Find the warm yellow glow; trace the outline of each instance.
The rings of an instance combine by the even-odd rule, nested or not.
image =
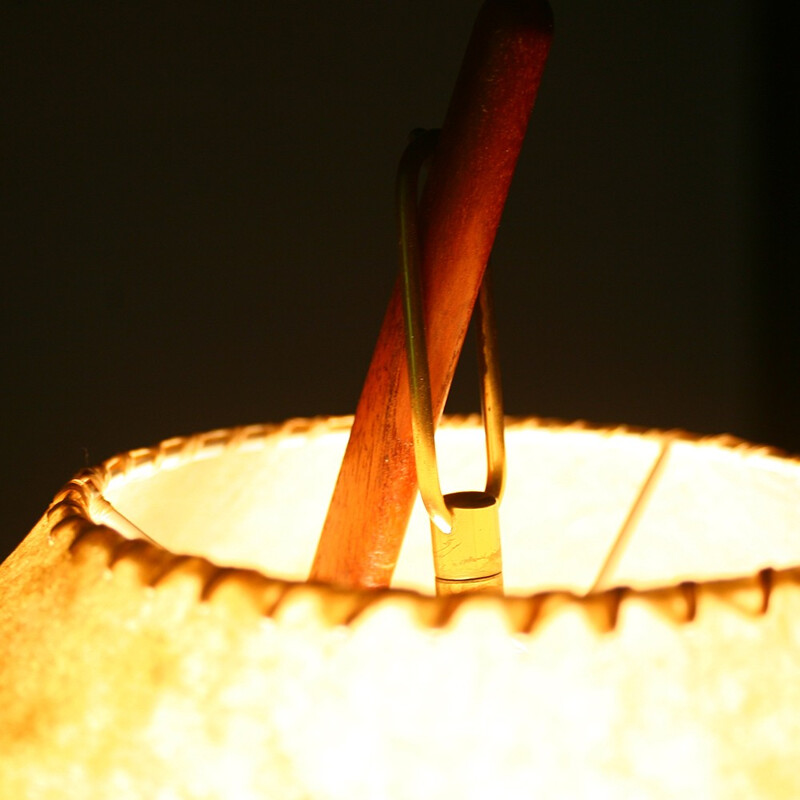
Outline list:
[[[676,440],[609,585],[638,587],[579,598],[589,588],[664,443],[663,437],[524,423],[507,429],[509,483],[501,513],[507,598],[476,596],[443,600],[409,591],[353,593],[303,583],[348,433],[339,421],[213,433],[126,455],[73,483],[0,570],[0,796],[12,798],[294,798],[677,797],[798,797],[800,784],[800,569],[800,463],[732,442]],[[481,486],[485,471],[481,428],[476,424],[443,430],[437,447],[447,491]],[[415,512],[398,571],[398,583],[433,594],[429,526],[421,506]],[[98,524],[120,514],[169,549],[163,550]]]

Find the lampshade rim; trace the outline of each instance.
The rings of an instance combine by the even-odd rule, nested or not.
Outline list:
[[[258,614],[268,617],[279,615],[291,597],[311,591],[318,594],[326,621],[332,626],[352,624],[368,609],[386,599],[406,598],[414,605],[418,619],[432,628],[444,627],[463,604],[495,602],[505,611],[509,627],[519,633],[530,633],[551,615],[571,605],[585,613],[599,632],[615,630],[622,604],[635,599],[655,606],[673,622],[691,623],[711,598],[752,617],[767,614],[773,594],[783,586],[800,583],[800,565],[779,569],[766,567],[746,575],[703,581],[681,581],[673,584],[644,588],[620,586],[582,595],[566,590],[544,590],[525,595],[462,595],[438,597],[403,588],[350,588],[326,583],[278,578],[252,568],[221,566],[202,556],[173,552],[145,539],[131,539],[109,525],[94,522],[90,505],[102,496],[109,482],[146,465],[158,466],[164,458],[179,455],[187,460],[219,450],[246,446],[270,436],[348,431],[353,417],[295,418],[280,424],[265,424],[215,430],[190,436],[171,438],[153,447],[127,451],[79,473],[57,494],[46,513],[51,543],[61,542],[70,553],[79,556],[83,551],[100,549],[109,569],[122,562],[134,562],[145,586],[155,588],[177,574],[188,574],[197,578],[197,602],[213,603],[223,589],[236,588]],[[583,421],[567,422],[555,419],[509,417],[505,428],[552,429],[594,432],[609,435],[634,435],[661,440],[700,442],[725,449],[743,449],[752,454],[774,456],[800,465],[800,460],[772,447],[756,445],[730,435],[704,436],[680,430],[645,429],[633,426],[601,426]],[[480,425],[477,415],[450,417],[445,421],[454,426]]]

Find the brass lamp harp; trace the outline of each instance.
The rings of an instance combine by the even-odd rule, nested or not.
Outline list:
[[[434,437],[435,425],[433,417],[420,275],[417,196],[420,170],[435,148],[436,131],[415,131],[401,159],[397,179],[397,204],[400,233],[400,253],[403,293],[403,305],[415,462],[420,493],[430,519],[437,595],[487,590],[502,591],[502,562],[498,509],[504,486],[505,460],[503,406],[494,321],[488,275],[484,274],[475,311],[481,396],[481,406],[487,454],[487,479],[484,491],[460,491],[443,495],[440,484]]]

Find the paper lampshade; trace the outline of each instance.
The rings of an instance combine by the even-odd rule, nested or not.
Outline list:
[[[434,597],[428,526],[420,507],[414,513],[392,590],[355,592],[304,582],[347,437],[349,420],[333,419],[217,431],[122,455],[73,479],[0,571],[0,796],[12,798],[332,798],[725,797],[800,797],[800,468],[800,463],[739,442],[529,421],[510,422],[507,433],[509,483],[501,514],[507,596]],[[459,489],[482,483],[482,432],[476,420],[455,420],[438,434],[442,473]],[[585,596],[666,442],[670,449],[609,584],[613,588]],[[138,538],[137,527],[158,543]]]

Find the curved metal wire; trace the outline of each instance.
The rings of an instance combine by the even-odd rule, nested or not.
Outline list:
[[[400,253],[403,294],[403,311],[405,327],[415,460],[419,488],[426,509],[433,523],[444,533],[450,533],[452,526],[452,513],[448,507],[440,486],[434,438],[435,429],[432,406],[424,320],[424,308],[419,267],[420,249],[417,222],[417,202],[419,173],[435,147],[438,131],[415,131],[401,159],[397,174],[396,195],[400,236]],[[505,473],[504,417],[492,303],[488,280],[484,276],[476,309],[479,369],[481,380],[481,402],[487,452],[487,473],[486,492],[499,500],[503,492]]]

